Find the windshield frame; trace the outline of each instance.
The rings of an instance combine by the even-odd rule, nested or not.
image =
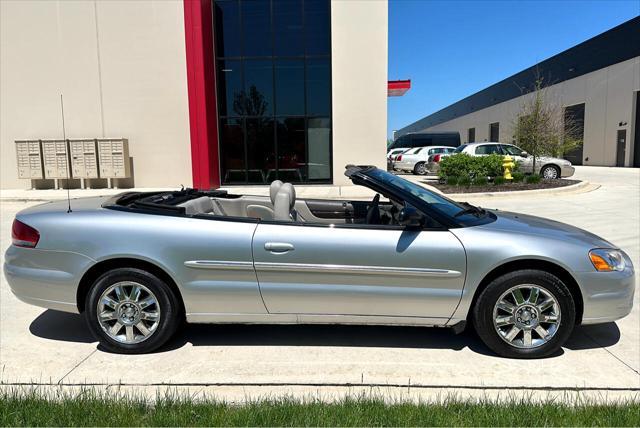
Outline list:
[[[349,174],[348,177],[357,185],[362,185],[380,193],[395,195],[400,199],[410,203],[424,214],[432,218],[447,228],[457,228],[475,226],[494,222],[497,217],[489,211],[485,211],[483,215],[475,215],[471,213],[455,216],[457,214],[468,208],[468,205],[453,200],[401,177],[371,166],[363,168]],[[455,212],[448,212],[437,207],[435,203],[429,202],[424,198],[430,198],[453,208]],[[423,198],[416,194],[423,194]]]

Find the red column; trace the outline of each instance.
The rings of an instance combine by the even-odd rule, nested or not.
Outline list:
[[[215,71],[213,33],[212,0],[184,0],[184,13],[187,75],[189,110],[193,187],[201,189],[218,188],[220,184],[217,113],[215,90]]]

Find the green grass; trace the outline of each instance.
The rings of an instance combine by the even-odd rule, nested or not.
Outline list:
[[[436,404],[414,404],[407,402],[386,403],[376,398],[347,398],[335,403],[326,403],[315,400],[302,401],[289,398],[255,401],[239,405],[210,400],[196,400],[166,396],[150,402],[138,397],[97,394],[88,390],[75,395],[64,394],[50,399],[36,392],[27,393],[5,392],[0,395],[0,426],[560,426],[632,426],[640,423],[640,401],[631,401],[615,404],[598,405],[580,401],[568,405],[551,402],[538,403],[525,400],[514,400],[502,403],[488,400],[476,402],[445,399]]]

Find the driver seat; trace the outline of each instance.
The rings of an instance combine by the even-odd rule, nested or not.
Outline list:
[[[258,218],[262,220],[274,220],[274,210],[270,207],[263,205],[251,204],[246,206],[246,211],[247,217],[254,218]],[[283,184],[282,180],[275,180],[270,184],[269,194],[272,207],[275,206],[275,202],[276,196]]]

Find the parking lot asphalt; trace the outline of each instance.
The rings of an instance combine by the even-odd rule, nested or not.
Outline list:
[[[154,354],[129,356],[106,353],[93,340],[79,315],[65,314],[24,304],[13,296],[3,275],[0,286],[0,352],[1,380],[5,388],[30,383],[76,386],[86,384],[105,389],[118,385],[122,388],[142,390],[169,386],[195,393],[204,391],[222,398],[235,399],[268,394],[317,395],[324,396],[373,390],[389,396],[406,392],[433,397],[452,392],[462,396],[535,393],[584,393],[600,397],[627,398],[640,396],[640,293],[636,292],[634,309],[628,317],[615,323],[577,328],[559,355],[541,360],[510,360],[495,356],[470,332],[457,335],[446,329],[366,326],[187,325],[166,348]],[[640,169],[578,167],[576,177],[594,184],[587,189],[564,194],[521,194],[508,197],[467,197],[468,201],[482,206],[543,216],[587,229],[618,245],[630,254],[637,271],[640,267]],[[1,239],[2,257],[11,240],[9,227],[16,212],[37,202],[1,201]]]

